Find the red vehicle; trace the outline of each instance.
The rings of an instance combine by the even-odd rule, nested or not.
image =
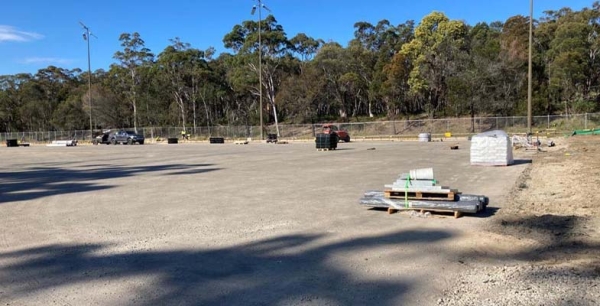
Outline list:
[[[323,126],[323,133],[329,134],[334,133],[338,134],[339,139],[344,141],[345,142],[350,142],[350,137],[347,131],[340,129],[335,125],[331,124],[326,124],[324,125]]]

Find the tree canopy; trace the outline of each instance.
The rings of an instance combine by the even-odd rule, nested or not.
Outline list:
[[[471,25],[459,20],[452,20],[440,12],[432,12],[417,23],[411,20],[395,25],[386,19],[373,24],[362,20],[354,24],[354,38],[348,42],[325,41],[300,32],[291,38],[273,15],[266,16],[261,22],[249,20],[233,26],[223,37],[223,45],[232,52],[216,55],[213,47],[197,48],[175,37],[158,55],[147,48],[140,32],[120,34],[121,49],[114,53],[114,64],[107,70],[100,69],[92,72],[92,89],[87,86],[88,72],[77,69],[71,70],[50,66],[32,74],[0,75],[0,132],[89,129],[89,111],[93,113],[93,128],[137,128],[143,126],[178,126],[183,128],[227,124],[234,125],[259,125],[259,97],[262,92],[265,123],[307,123],[333,120],[344,121],[382,120],[426,116],[432,118],[448,116],[524,115],[526,111],[529,17],[513,16],[504,21]],[[568,8],[547,12],[538,20],[534,20],[533,80],[534,114],[541,115],[599,111],[600,104],[600,2],[594,2],[591,6],[578,11]],[[93,110],[89,109],[90,94]],[[263,81],[259,87],[259,75]]]

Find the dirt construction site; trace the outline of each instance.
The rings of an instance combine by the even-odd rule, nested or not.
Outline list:
[[[314,143],[267,144],[255,142],[245,145],[201,143],[54,147],[37,146],[0,149],[0,305],[599,305],[600,294],[600,136],[579,136],[555,139],[556,146],[533,150],[514,150],[515,164],[507,167],[470,166],[468,140],[437,142],[360,142],[340,143],[336,151],[316,151]],[[410,169],[433,167],[437,181],[462,192],[490,197],[486,211],[455,218],[452,214],[403,212],[393,214],[359,205],[358,200],[367,190],[379,190]],[[449,144],[460,146],[458,150],[450,150]]]

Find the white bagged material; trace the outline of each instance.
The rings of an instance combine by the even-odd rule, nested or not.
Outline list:
[[[486,132],[473,136],[471,142],[470,161],[472,165],[495,166],[506,166],[514,163],[511,139],[506,132],[499,130],[495,130]]]

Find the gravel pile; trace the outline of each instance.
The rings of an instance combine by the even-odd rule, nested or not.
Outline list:
[[[484,267],[476,269],[470,269],[457,279],[455,287],[444,292],[444,297],[437,300],[438,305],[500,305],[504,306],[515,305],[543,305],[547,306],[560,305],[600,305],[600,266],[597,264],[585,269],[563,266],[524,265],[499,267]]]

